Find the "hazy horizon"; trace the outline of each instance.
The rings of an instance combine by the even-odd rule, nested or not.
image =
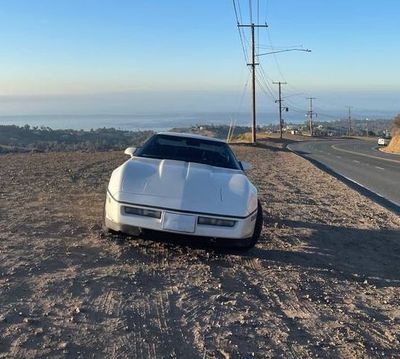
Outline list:
[[[173,0],[168,2],[96,1],[61,0],[56,2],[48,0],[33,2],[25,0],[3,3],[0,15],[0,27],[2,44],[0,51],[0,116],[31,115],[155,114],[224,112],[233,114],[250,111],[249,86],[249,73],[244,60],[231,1],[214,2],[210,0],[188,3],[181,0]],[[397,16],[400,4],[392,0],[386,0],[379,3],[361,1],[352,3],[342,0],[333,3],[310,0],[304,1],[261,1],[257,19],[261,23],[268,21],[269,29],[257,31],[257,53],[296,47],[310,48],[312,53],[296,52],[260,57],[257,109],[260,113],[277,113],[277,88],[272,81],[288,81],[283,87],[284,104],[290,108],[287,117],[304,116],[308,109],[307,97],[312,96],[317,98],[314,102],[316,112],[330,116],[346,116],[346,106],[352,106],[355,117],[382,116],[393,117],[400,109],[400,73],[397,69],[400,50],[392,46],[397,40]],[[243,23],[250,20],[247,2],[242,1]],[[249,47],[249,35],[245,33],[245,49]]]
[[[81,115],[77,114],[55,115],[22,115],[0,116],[0,125],[7,125],[49,127],[53,129],[64,129],[87,130],[101,128],[114,128],[124,130],[149,130],[160,131],[169,130],[177,127],[182,128],[186,128],[197,125],[228,125],[232,123],[236,126],[251,126],[251,117],[249,113],[245,112],[233,114],[228,112],[192,113],[174,113],[112,114],[93,114]],[[265,126],[273,124],[278,125],[278,114],[274,112],[258,112],[257,122],[259,126]],[[293,113],[285,115],[284,119],[286,123],[305,123],[306,117],[298,113]],[[336,116],[333,112],[313,118],[316,122],[321,121],[333,121],[347,118],[344,116]],[[378,116],[380,115],[369,114],[368,120],[374,120],[378,119],[391,121],[392,116],[390,114]],[[354,116],[353,119],[364,121],[367,117],[358,117]]]
[[[233,92],[211,92],[189,91],[164,93],[163,92],[145,92],[109,93],[78,95],[70,95],[0,96],[0,116],[81,115],[140,115],[203,113],[250,113],[250,99],[248,93],[241,97],[241,101],[237,100],[237,94]],[[320,93],[320,97],[316,98],[314,102],[314,109],[322,118],[325,114],[339,116],[347,116],[347,106],[340,106],[350,95],[353,99],[352,111],[355,117],[382,116],[393,117],[397,112],[397,98],[400,94],[393,94],[385,92],[375,93],[365,91],[357,93]],[[308,110],[308,103],[304,94],[302,105],[299,100],[293,102],[291,96],[286,99],[285,104],[290,110],[284,114],[292,117],[292,113],[305,115]],[[277,113],[276,105],[265,100],[261,93],[257,95],[258,113]],[[383,105],[381,109],[371,106],[377,98]]]

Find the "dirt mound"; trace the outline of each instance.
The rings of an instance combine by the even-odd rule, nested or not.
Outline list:
[[[397,136],[392,137],[392,138],[389,144],[386,148],[383,149],[385,153],[386,152],[391,153],[396,153],[400,154],[400,134],[395,135]]]
[[[391,131],[392,138],[388,146],[382,149],[382,151],[389,153],[395,153],[400,154],[400,114],[394,118]]]

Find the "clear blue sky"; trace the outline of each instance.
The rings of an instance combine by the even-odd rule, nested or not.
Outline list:
[[[173,0],[144,1],[132,0],[0,0],[0,114],[38,113],[121,113],[159,111],[236,111],[248,76],[236,27],[232,0],[209,0],[195,1]],[[339,109],[351,104],[360,110],[396,111],[400,105],[400,70],[399,28],[400,0],[337,0],[333,1],[313,0],[260,0],[260,22],[267,20],[270,30],[259,30],[259,42],[262,47],[283,47],[299,45],[312,49],[313,53],[292,52],[263,57],[261,62],[269,80],[287,80],[288,105],[303,109],[306,95],[312,95],[320,99],[319,106],[326,111]],[[260,110],[274,110],[275,106],[271,97],[260,92]],[[240,0],[243,19],[248,21],[249,14],[248,0]],[[253,0],[253,20],[257,18],[257,1]],[[241,110],[247,111],[247,101]]]

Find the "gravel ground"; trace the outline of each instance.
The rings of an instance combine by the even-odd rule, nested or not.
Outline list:
[[[400,357],[400,218],[273,142],[264,142],[258,147],[234,146],[237,156],[254,164],[249,176],[258,188],[264,208],[265,222],[260,243],[248,253],[218,251],[183,239],[165,242],[105,235],[100,228],[106,185],[112,170],[126,159],[121,153],[65,153],[5,155],[0,158],[0,357],[32,358],[37,357],[108,357],[113,358],[136,357],[166,358],[170,357],[201,358],[330,357]]]

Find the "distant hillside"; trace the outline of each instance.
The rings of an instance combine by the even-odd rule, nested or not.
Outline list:
[[[68,129],[58,130],[54,130],[49,127],[32,127],[28,125],[23,126],[9,125],[0,125],[0,153],[25,152],[48,152],[71,151],[96,151],[119,150],[131,146],[137,146],[141,144],[155,132],[151,131],[129,131],[119,130],[112,128],[103,128],[89,131]],[[229,131],[229,126],[223,125],[204,125],[185,128],[175,128],[170,131],[179,132],[190,132],[218,138],[226,139]],[[249,127],[236,126],[234,130],[235,135],[241,134],[249,131]]]
[[[19,152],[33,152],[66,151],[103,151],[115,149],[122,149],[131,146],[137,146],[144,142],[154,132],[150,131],[136,131],[138,132],[117,130],[113,128],[105,128],[88,131],[78,130],[54,130],[48,127],[31,127],[28,125],[21,127],[13,125],[0,126],[0,153]]]

